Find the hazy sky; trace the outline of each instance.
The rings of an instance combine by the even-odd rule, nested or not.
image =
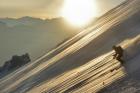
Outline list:
[[[55,17],[59,16],[59,13],[64,1],[65,0],[0,0],[0,17],[16,17],[27,16],[40,17],[44,18],[51,17]],[[121,2],[125,0],[96,0],[97,4],[99,8],[98,8],[99,10],[98,11],[99,15],[107,11],[113,7],[117,5]]]

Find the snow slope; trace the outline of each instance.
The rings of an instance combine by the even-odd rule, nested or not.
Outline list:
[[[140,17],[139,19],[140,13],[140,6],[139,8],[140,0],[129,0],[114,9],[110,11],[99,19],[97,21],[93,26],[78,34],[77,35],[50,52],[34,62],[27,65],[8,75],[4,78],[0,80],[0,89],[1,93],[59,93],[67,93],[71,92],[78,93],[94,93],[116,81],[121,78],[131,74],[136,71],[140,68],[139,61],[139,49],[140,43],[139,39],[140,29]],[[117,61],[112,59],[112,55],[115,51],[112,51],[112,46],[117,44],[122,45],[125,50],[125,55],[126,64],[122,65]],[[131,66],[137,67],[135,68]]]

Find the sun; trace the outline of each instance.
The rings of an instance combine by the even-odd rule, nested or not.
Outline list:
[[[69,22],[74,25],[79,26],[81,26],[85,25],[91,21],[97,14],[97,7],[95,1],[96,0],[65,0],[64,3],[64,5],[62,9],[62,14],[61,12],[62,17],[63,17]]]

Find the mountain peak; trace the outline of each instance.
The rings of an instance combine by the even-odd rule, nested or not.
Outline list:
[[[34,20],[43,20],[39,18],[29,17],[31,16],[24,16],[26,17],[22,17],[17,20],[27,20],[25,21]]]

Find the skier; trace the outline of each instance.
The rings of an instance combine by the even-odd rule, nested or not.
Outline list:
[[[119,61],[123,64],[124,62],[122,58],[123,56],[123,52],[124,52],[121,46],[113,46],[113,48],[115,52],[116,53],[112,56],[114,56],[113,59],[115,59]]]

